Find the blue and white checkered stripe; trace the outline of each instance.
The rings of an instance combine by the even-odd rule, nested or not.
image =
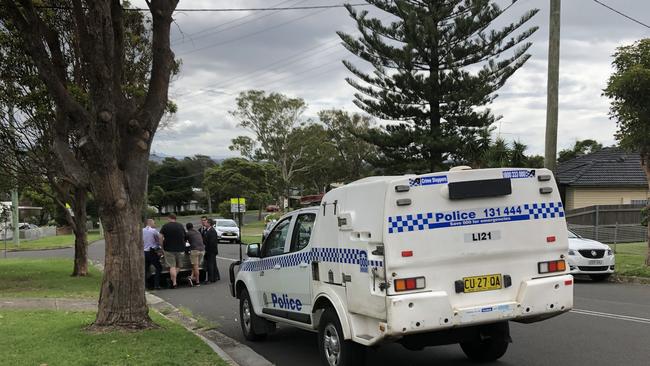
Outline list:
[[[308,262],[315,261],[335,263],[353,264],[358,265],[363,268],[368,266],[373,267],[383,267],[383,261],[379,260],[368,260],[366,252],[360,249],[346,248],[316,247],[308,251],[281,255],[253,261],[248,259],[242,263],[240,269],[242,271],[260,271],[272,269],[278,264],[282,267],[291,267],[299,265],[302,262]]]
[[[551,202],[549,203],[532,203],[523,205],[523,212],[520,214],[478,219],[473,222],[467,223],[462,220],[455,221],[453,226],[450,221],[436,222],[434,218],[435,214],[433,212],[391,216],[388,217],[388,234],[427,230],[455,226],[462,226],[486,224],[501,222],[518,221],[533,220],[555,218],[561,218],[565,216],[562,202]]]
[[[548,203],[543,203],[525,204],[523,209],[528,210],[529,215],[534,219],[542,219],[560,217],[564,217],[564,214],[562,202],[552,202]]]

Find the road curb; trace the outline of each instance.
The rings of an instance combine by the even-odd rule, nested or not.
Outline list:
[[[145,290],[148,305],[155,310],[165,318],[182,326],[197,336],[204,342],[227,363],[232,366],[275,366],[270,362],[249,347],[237,341],[214,329],[202,329],[198,327],[198,320],[184,314],[175,306],[163,299]],[[104,268],[103,264],[97,261],[91,260],[92,264],[102,272]],[[224,351],[225,347],[229,351]]]
[[[611,282],[620,283],[630,283],[635,284],[650,285],[650,278],[645,277],[629,276],[613,275],[615,276],[610,277],[609,281]]]
[[[232,366],[272,366],[274,365],[249,347],[237,341],[214,329],[203,329],[198,326],[199,321],[181,312],[177,307],[157,296],[147,292],[146,294],[148,304],[166,318],[181,325],[204,341],[216,353],[227,363]]]

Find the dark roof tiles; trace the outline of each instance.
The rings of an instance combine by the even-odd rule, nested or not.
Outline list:
[[[648,187],[648,183],[644,172],[641,166],[641,159],[638,153],[629,152],[615,147],[608,147],[590,154],[580,156],[565,162],[559,163],[555,174],[559,184],[572,186],[633,187]]]

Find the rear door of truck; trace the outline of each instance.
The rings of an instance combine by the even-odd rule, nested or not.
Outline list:
[[[563,206],[552,174],[546,169],[486,169],[482,170],[462,170],[401,178],[394,181],[387,194],[384,238],[386,274],[391,274],[392,284],[388,290],[388,295],[432,291],[444,291],[448,294],[451,307],[455,309],[516,301],[521,282],[539,277],[555,275],[559,273],[539,274],[539,262],[559,260],[567,251],[567,235]],[[396,279],[412,279],[407,282]]]

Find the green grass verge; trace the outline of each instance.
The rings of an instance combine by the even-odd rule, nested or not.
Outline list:
[[[175,365],[227,365],[201,340],[180,326],[169,321],[155,312],[151,312],[152,319],[161,327],[157,329],[137,332],[111,332],[99,334],[89,333],[83,329],[94,320],[96,314],[87,312],[36,311],[0,311],[0,334],[11,335],[6,337],[0,337],[0,347],[3,351],[0,363],[10,365]]]
[[[616,272],[620,275],[627,276],[650,277],[650,267],[645,266],[645,260],[647,252],[647,243],[632,243],[630,244],[624,244],[610,245],[616,252]]]
[[[196,320],[195,329],[202,329],[204,330],[215,329],[220,325],[200,315],[193,314],[193,312],[188,308],[181,306],[177,309],[181,312],[180,313],[187,317],[192,318]]]
[[[249,223],[245,224],[242,230],[242,242],[246,244],[256,243],[260,243],[262,239],[262,233],[266,224],[264,221],[256,221]]]
[[[42,297],[51,298],[98,298],[102,274],[94,267],[89,265],[89,277],[71,277],[74,262],[70,259],[33,259],[13,258],[11,259],[0,259],[0,297],[15,297],[22,298],[29,297],[38,298]]]
[[[7,250],[12,251],[23,251],[36,250],[55,249],[73,247],[75,239],[74,235],[70,234],[71,235],[58,235],[29,241],[21,240],[19,245],[15,245],[12,241],[7,241]],[[88,238],[88,242],[91,243],[102,238],[98,233],[89,233]],[[4,242],[0,242],[0,249],[4,249]]]

